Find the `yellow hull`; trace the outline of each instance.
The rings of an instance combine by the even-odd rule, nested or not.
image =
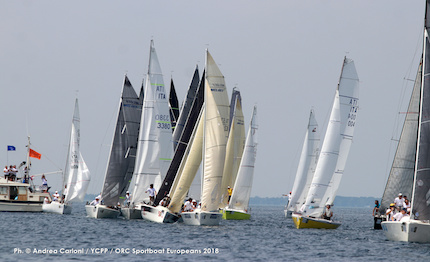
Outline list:
[[[243,211],[227,210],[223,209],[225,210],[222,210],[223,217],[222,218],[226,220],[249,220],[251,215],[250,214]]]
[[[294,214],[293,213],[292,218],[297,229],[305,228],[324,229],[334,229],[338,228],[341,224],[340,222],[335,222],[328,220],[323,219],[306,217],[302,217],[301,215]]]

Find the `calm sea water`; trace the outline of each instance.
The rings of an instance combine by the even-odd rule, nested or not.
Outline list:
[[[158,261],[191,261],[195,260],[224,261],[386,261],[390,258],[396,261],[410,260],[417,261],[430,261],[430,244],[407,243],[387,241],[381,230],[373,230],[372,210],[368,208],[335,208],[335,215],[344,223],[336,230],[295,229],[292,220],[284,217],[282,206],[257,206],[252,208],[252,218],[248,221],[222,221],[220,226],[212,227],[189,226],[182,224],[158,224],[141,220],[107,219],[95,219],[87,218],[83,204],[76,204],[71,215],[60,215],[40,213],[0,213],[0,260],[9,261],[125,261],[147,260]]]

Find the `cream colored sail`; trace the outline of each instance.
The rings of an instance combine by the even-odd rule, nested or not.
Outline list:
[[[239,91],[234,90],[234,100],[231,105],[233,108],[230,130],[228,139],[227,144],[225,162],[221,187],[221,201],[220,208],[225,207],[228,203],[228,186],[234,189],[235,185],[233,184],[235,183],[241,160],[244,149],[246,136],[245,135],[245,131],[244,118],[242,110],[242,105]]]
[[[187,151],[184,156],[176,178],[173,184],[171,192],[171,200],[170,204],[168,208],[175,213],[179,213],[182,205],[193,180],[202,161],[203,136],[204,124],[202,117],[204,114],[204,109],[202,111],[199,122],[196,129],[195,129],[191,139],[190,145],[187,149]]]

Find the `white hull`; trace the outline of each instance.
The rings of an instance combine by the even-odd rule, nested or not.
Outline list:
[[[61,214],[71,214],[72,208],[72,206],[70,205],[60,203],[57,201],[52,201],[51,203],[45,204],[45,202],[42,206],[42,210],[43,212]]]
[[[182,218],[184,223],[188,225],[197,225],[214,226],[219,225],[219,223],[222,218],[222,213],[216,212],[195,211],[193,212],[182,212],[181,215]]]
[[[142,219],[142,216],[140,206],[135,206],[137,207],[122,207],[121,210],[121,214],[124,218],[129,220],[132,219]]]
[[[159,223],[175,223],[179,218],[179,217],[171,212],[168,208],[161,206],[157,206],[155,207],[147,205],[142,205],[141,213],[144,220],[146,220]]]
[[[88,217],[97,218],[118,218],[120,214],[120,210],[118,209],[113,209],[108,207],[104,205],[97,205],[95,206],[91,205],[87,205],[85,206],[87,214]]]
[[[394,241],[417,242],[426,243],[430,243],[430,223],[425,223],[421,221],[417,220],[409,219],[405,218],[400,221],[386,221],[382,222],[382,228],[387,238],[388,239]]]

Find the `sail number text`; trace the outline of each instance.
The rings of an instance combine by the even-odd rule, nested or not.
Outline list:
[[[350,103],[349,104],[351,107],[349,112],[348,115],[347,125],[350,127],[354,127],[355,125],[356,116],[358,109],[358,100],[356,99],[350,99]]]

